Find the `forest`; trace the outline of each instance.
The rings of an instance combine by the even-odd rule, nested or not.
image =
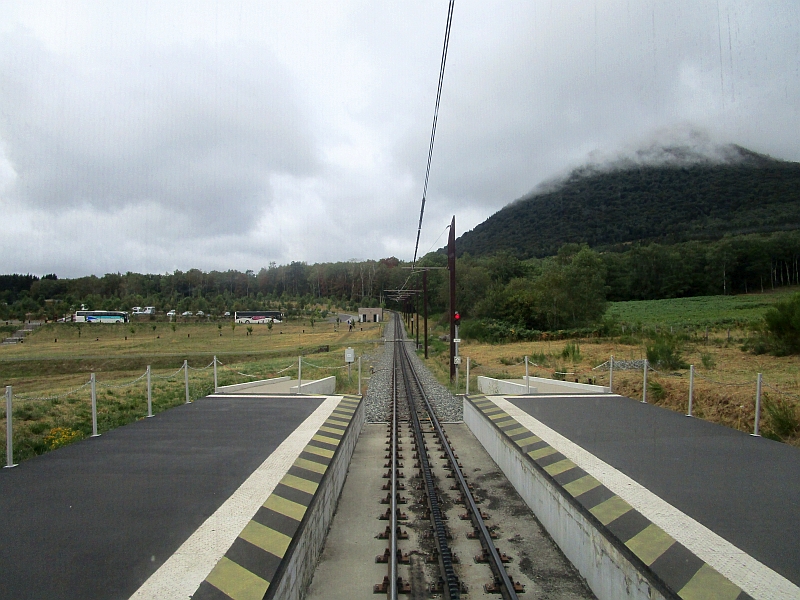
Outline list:
[[[640,300],[759,292],[800,284],[800,231],[729,236],[717,241],[693,241],[676,244],[643,243],[601,252],[579,244],[564,244],[554,256],[521,260],[507,250],[479,258],[465,254],[457,259],[457,308],[466,319],[491,319],[512,327],[542,331],[595,326],[603,317],[607,301]],[[166,274],[113,273],[62,280],[55,275],[0,275],[0,319],[59,318],[85,305],[87,309],[129,310],[134,306],[154,306],[161,312],[172,309],[198,311],[219,315],[227,311],[279,307],[294,315],[316,305],[354,310],[358,306],[397,306],[386,300],[386,290],[421,289],[420,271],[411,272],[409,265],[393,257],[377,260],[308,264],[296,261],[284,266],[272,263],[258,271],[204,271],[194,269]],[[429,311],[443,313],[448,303],[448,281],[445,270],[429,270]],[[420,259],[418,266],[446,267],[446,255],[434,252]]]
[[[696,240],[703,241],[719,240],[726,236],[796,230],[800,227],[800,164],[772,159],[733,145],[731,162],[720,164],[696,164],[689,166],[620,165],[616,168],[601,170],[585,167],[574,171],[564,180],[520,199],[508,205],[456,241],[457,255],[485,256],[504,249],[521,259],[552,256],[566,243],[585,243],[597,250],[620,250],[633,243],[644,244],[653,242],[668,245]]]

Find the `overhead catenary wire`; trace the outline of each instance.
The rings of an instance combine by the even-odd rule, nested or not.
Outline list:
[[[438,84],[431,134],[421,205],[421,207],[412,268],[414,267],[416,262],[427,193],[436,129],[445,69],[452,19],[454,4],[454,0],[450,0],[449,4],[446,28],[445,32]]]

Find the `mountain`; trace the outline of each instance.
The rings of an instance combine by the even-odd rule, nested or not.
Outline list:
[[[608,163],[591,163],[577,169],[561,180],[548,182],[532,192],[508,205],[456,240],[457,254],[487,255],[506,249],[522,259],[552,255],[565,243],[586,243],[600,249],[641,241],[672,243],[694,239],[718,239],[724,235],[800,229],[800,163],[778,160],[734,145],[716,147],[713,152],[700,152],[688,147],[651,147]]]

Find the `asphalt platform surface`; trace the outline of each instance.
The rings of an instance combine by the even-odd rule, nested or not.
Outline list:
[[[506,397],[506,399],[549,427],[644,486],[658,496],[797,585],[800,580],[800,450],[796,448],[637,401],[617,396],[573,397],[561,395],[557,397]]]
[[[24,462],[14,468],[0,471],[0,598],[28,599],[127,598],[170,556],[325,399],[296,397],[205,398],[46,454]]]

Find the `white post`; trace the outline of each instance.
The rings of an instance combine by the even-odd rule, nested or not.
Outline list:
[[[91,373],[91,379],[90,377],[91,387],[91,398],[92,420],[92,426],[93,432],[91,437],[99,437],[97,426],[97,416],[96,393],[96,380],[95,373]]]
[[[213,360],[213,364],[214,386],[214,393],[216,394],[218,390],[217,368],[217,359],[216,355],[214,355]]]
[[[146,373],[147,377],[147,399],[148,411],[147,418],[153,417],[152,409],[151,376],[151,366],[148,364]]]
[[[361,356],[359,356],[358,359],[358,395],[361,395]]]
[[[12,386],[8,385],[6,388],[6,417],[7,425],[6,430],[7,442],[6,446],[7,462],[4,468],[11,468],[17,466],[13,461],[13,435],[12,412]]]
[[[647,403],[647,380],[648,360],[645,358],[644,363],[643,390],[642,403]]]
[[[300,394],[301,392],[302,378],[302,356],[299,356],[298,361],[298,392],[296,393]]]
[[[185,403],[188,404],[190,403],[189,386],[188,362],[185,358],[183,367],[185,376]]]
[[[469,396],[470,370],[470,357],[467,357],[466,368],[466,383],[465,394]]]
[[[690,365],[689,395],[687,416],[692,418],[693,400],[694,375],[694,365]]]
[[[525,366],[525,370],[526,390],[526,394],[530,394],[529,368],[528,356],[526,355],[524,358]]]
[[[756,403],[755,409],[754,430],[753,436],[760,437],[759,431],[760,413],[761,396],[762,388],[762,373],[758,373],[757,378]]]
[[[613,394],[613,375],[614,361],[614,357],[612,354],[610,358],[609,377],[609,392]]]

